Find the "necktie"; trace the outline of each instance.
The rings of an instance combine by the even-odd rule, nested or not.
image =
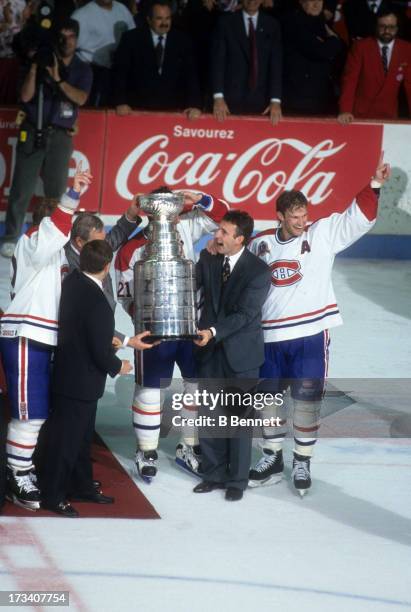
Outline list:
[[[249,25],[248,36],[249,40],[250,58],[249,84],[250,89],[254,90],[257,84],[258,61],[256,39],[256,35],[252,18],[250,16],[248,19]]]
[[[384,72],[385,73],[387,73],[388,69],[388,47],[387,45],[383,45],[381,50],[382,52],[382,61]]]
[[[224,260],[223,266],[222,269],[222,280],[223,286],[226,284],[230,276],[231,272],[229,257],[226,256]]]
[[[156,47],[155,46],[156,59],[158,71],[161,74],[164,52],[163,40],[163,36],[161,34],[158,38],[158,41]]]

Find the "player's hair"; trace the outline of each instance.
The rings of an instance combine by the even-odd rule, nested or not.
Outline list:
[[[150,194],[170,194],[174,192],[169,188],[166,186],[160,186],[160,187],[151,191]]]
[[[153,15],[153,10],[155,5],[165,6],[169,8],[172,13],[172,5],[170,1],[168,0],[152,0],[149,4],[147,12],[147,17],[152,19]]]
[[[252,217],[245,211],[237,210],[230,210],[223,216],[222,221],[225,221],[231,223],[236,226],[236,237],[240,236],[244,236],[244,245],[247,245],[252,235],[254,227],[254,221]]]
[[[92,240],[83,247],[80,253],[80,269],[84,272],[95,274],[101,272],[107,264],[111,262],[113,257],[113,251],[109,244],[104,240]]]
[[[287,210],[291,210],[295,208],[306,207],[308,204],[307,198],[305,196],[302,192],[295,190],[290,190],[288,191],[284,191],[279,197],[276,202],[276,208],[277,212],[281,212],[283,215]]]
[[[43,198],[36,206],[33,211],[32,218],[32,223],[34,226],[38,226],[43,218],[51,215],[59,204],[59,200],[54,198]]]
[[[86,212],[81,212],[76,218],[73,224],[71,231],[71,241],[78,237],[87,242],[90,236],[90,232],[93,230],[101,231],[104,229],[104,225],[100,218],[96,215]]]

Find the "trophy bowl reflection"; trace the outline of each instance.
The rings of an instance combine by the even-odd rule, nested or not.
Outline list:
[[[156,193],[139,197],[139,207],[149,216],[149,224],[146,233],[148,240],[143,258],[134,265],[135,327],[136,334],[147,330],[151,332],[151,340],[163,340],[192,339],[196,338],[197,320],[195,266],[193,262],[184,258],[181,238],[176,227],[178,216],[184,206],[184,195],[171,193]]]

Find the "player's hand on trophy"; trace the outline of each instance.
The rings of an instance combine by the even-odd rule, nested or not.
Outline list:
[[[119,372],[119,375],[125,375],[130,373],[133,369],[133,367],[129,360],[122,360],[122,364],[121,368]]]
[[[127,219],[133,222],[141,222],[141,218],[147,215],[139,206],[139,197],[144,194],[139,193],[139,194],[134,195],[130,205],[126,212]]]
[[[217,243],[215,239],[216,238],[213,238],[208,241],[206,245],[206,249],[209,253],[213,255],[217,255],[218,253]]]
[[[180,214],[186,213],[191,211],[202,198],[203,194],[201,193],[189,191],[181,191],[177,193],[184,196],[184,206],[183,210]]]
[[[201,337],[200,338],[195,340],[193,340],[194,344],[200,347],[205,347],[208,343],[213,337],[211,330],[207,329],[205,330],[197,330],[197,335]]]
[[[382,185],[390,178],[391,174],[391,169],[389,163],[384,163],[383,156],[384,158],[384,151],[382,151],[379,160],[373,179]]]
[[[79,193],[82,195],[91,183],[93,178],[89,170],[82,170],[82,165],[81,160],[77,165],[73,181],[73,190]]]
[[[160,341],[156,341],[151,343],[145,343],[143,340],[152,334],[150,331],[145,331],[130,338],[127,345],[128,346],[136,350],[142,350],[149,349],[156,345],[160,344]]]

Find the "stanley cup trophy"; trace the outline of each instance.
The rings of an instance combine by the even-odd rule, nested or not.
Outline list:
[[[178,216],[184,205],[184,195],[169,193],[157,193],[139,197],[139,206],[149,217],[150,221],[147,232],[148,240],[143,258],[134,265],[135,327],[135,334],[150,330],[152,340],[163,340],[192,339],[197,338],[197,318],[195,264],[190,260],[185,259],[182,253],[181,239],[176,227]]]

